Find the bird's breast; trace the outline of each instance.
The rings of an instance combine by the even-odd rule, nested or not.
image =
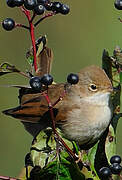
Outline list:
[[[93,142],[97,139],[98,139],[108,126],[110,122],[112,114],[111,111],[111,107],[110,109],[109,103],[103,102],[102,102],[101,106],[100,104],[90,103],[87,101],[81,101],[81,103],[78,102],[76,108],[71,108],[67,114],[65,123],[62,124],[61,128],[65,137],[70,140],[73,140],[79,142],[80,144],[84,144],[85,143],[91,139]],[[106,101],[110,100],[107,97]],[[79,107],[78,105],[79,103]]]

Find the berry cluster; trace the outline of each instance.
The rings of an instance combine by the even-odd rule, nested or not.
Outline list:
[[[64,4],[60,2],[50,2],[50,0],[7,0],[7,5],[12,8],[14,7],[18,7],[24,5],[24,7],[28,10],[32,10],[38,15],[39,15],[43,14],[45,10],[50,11],[54,11],[52,12],[59,13],[64,14],[64,15],[69,13],[70,10],[68,5]]]
[[[53,77],[49,74],[45,74],[45,75],[41,77],[37,77],[37,76],[31,78],[30,81],[30,86],[35,90],[41,90],[42,86],[43,85],[47,86],[51,85],[53,81]]]
[[[32,10],[35,15],[40,15],[44,14],[45,10],[50,11],[51,11],[55,14],[60,13],[64,15],[68,14],[70,10],[69,6],[65,4],[58,2],[51,2],[48,0],[7,0],[6,2],[8,6],[12,8],[14,7],[18,7],[22,6],[26,9],[28,10]],[[4,29],[8,31],[10,31],[15,27],[15,23],[13,19],[10,18],[6,18],[2,23]]]
[[[119,10],[122,10],[122,0],[116,0],[114,3],[115,8]]]
[[[111,177],[112,174],[117,175],[119,175],[120,174],[122,170],[122,166],[120,165],[121,161],[121,157],[117,155],[115,155],[111,157],[110,162],[111,163],[110,167],[102,167],[99,171],[99,175],[101,179],[109,179],[107,178]]]
[[[56,14],[59,13],[63,14],[64,15],[68,14],[70,10],[69,6],[60,2],[50,2],[50,0],[7,0],[6,2],[8,6],[12,8],[14,7],[18,7],[22,6],[26,9],[28,10],[32,10],[35,15],[40,15],[44,14],[45,10],[50,11],[51,11]],[[4,20],[2,24],[4,29],[8,31],[12,30],[15,26],[15,23],[13,19],[9,18],[8,18]]]
[[[110,160],[111,166],[110,167],[112,174],[120,174],[120,173],[122,170],[122,166],[120,165],[121,161],[121,157],[117,155],[113,156],[112,156]]]
[[[35,71],[37,70],[36,53],[35,35],[34,32],[35,27],[43,20],[47,18],[55,15],[59,13],[64,15],[68,14],[70,10],[69,6],[60,2],[52,2],[49,0],[6,0],[7,5],[12,8],[16,7],[20,7],[21,11],[24,13],[27,18],[29,26],[28,24],[28,26],[18,23],[17,23],[11,18],[5,18],[7,19],[3,20],[2,25],[5,30],[10,31],[14,29],[16,27],[21,27],[26,29],[29,30],[31,37],[33,49],[33,63]],[[33,23],[34,19],[37,15],[39,15],[41,16],[39,20],[36,21],[38,22]],[[46,11],[50,11],[51,12],[46,12]]]
[[[47,86],[47,87],[52,84],[53,80],[53,77],[49,74],[45,74],[41,77],[37,77],[37,76],[31,78],[29,83],[30,83],[31,88],[36,91],[41,90],[42,86],[43,85]],[[72,73],[68,75],[67,78],[67,82],[72,85],[73,84],[77,84],[79,80],[79,78],[77,74]]]

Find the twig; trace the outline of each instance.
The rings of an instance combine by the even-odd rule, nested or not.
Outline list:
[[[29,27],[22,24],[17,23],[16,22],[15,27],[20,27],[30,30],[30,28]]]
[[[34,63],[34,68],[36,72],[37,68],[36,55],[36,48],[35,39],[34,30],[34,26],[32,22],[32,18],[34,19],[34,17],[32,17],[31,19],[30,11],[26,10],[22,5],[20,8],[21,10],[26,16],[28,20],[30,28],[30,32],[31,38],[33,49]]]
[[[61,143],[65,148],[71,157],[75,160],[79,159],[78,158],[78,157],[67,145],[60,136],[59,136],[55,126],[55,119],[53,111],[54,104],[55,105],[59,102],[61,98],[59,96],[59,98],[56,102],[56,104],[55,102],[52,106],[52,104],[47,93],[42,94],[44,95],[45,99],[46,99],[49,106],[49,109],[52,122],[52,127],[53,131],[56,136],[56,137]]]
[[[16,72],[21,75],[22,75],[27,78],[30,78],[30,76],[25,73],[21,71],[18,71],[20,72]]]
[[[37,21],[34,25],[35,28],[42,20],[43,20],[47,18],[55,15],[57,13],[53,12],[50,12],[52,13],[49,13],[45,15],[41,18],[39,18],[41,19]]]

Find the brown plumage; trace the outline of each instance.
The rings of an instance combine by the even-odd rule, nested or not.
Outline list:
[[[81,70],[78,75],[79,75],[79,80],[78,84],[74,85],[65,84],[63,83],[50,85],[48,91],[48,95],[50,99],[52,104],[55,102],[64,91],[65,88],[66,93],[61,101],[55,105],[54,109],[54,113],[56,126],[60,128],[63,134],[66,138],[70,140],[74,140],[81,145],[86,144],[92,144],[98,139],[108,126],[112,115],[109,100],[110,102],[110,94],[112,91],[112,86],[110,81],[104,71],[100,68],[96,66],[91,66]],[[9,115],[15,118],[17,118],[24,122],[27,130],[33,135],[37,134],[40,130],[50,125],[51,119],[47,101],[43,93],[46,93],[45,89],[40,93],[34,93],[31,88],[21,88],[19,97],[20,99],[20,106],[15,108],[3,111],[4,114]],[[96,86],[96,89],[92,89],[93,85]]]

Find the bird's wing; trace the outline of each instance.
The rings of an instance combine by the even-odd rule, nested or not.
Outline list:
[[[45,97],[44,93],[46,93],[45,89],[43,92],[39,93],[30,92],[30,89],[22,88],[20,90],[19,96],[20,102],[20,106],[19,106],[15,108],[10,109],[3,111],[4,114],[9,115],[13,117],[22,120],[20,121],[32,122],[34,123],[39,121],[39,120],[44,118],[47,114],[45,113],[49,112],[48,103]],[[48,90],[48,95],[51,103],[53,104],[59,97],[64,90],[64,84],[53,84],[55,85],[51,85]],[[56,106],[57,110],[59,108],[60,104],[59,102]]]

